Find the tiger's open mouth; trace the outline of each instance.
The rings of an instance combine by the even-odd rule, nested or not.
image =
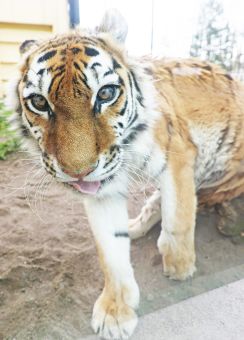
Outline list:
[[[75,189],[82,193],[93,195],[95,195],[98,191],[101,185],[101,181],[95,181],[91,182],[80,180],[79,180],[75,182],[69,182],[69,185],[73,186]]]
[[[70,179],[65,182],[70,185],[78,191],[85,194],[96,195],[101,187],[103,187],[105,183],[110,183],[112,178],[116,175],[121,166],[122,162],[116,161],[118,162],[113,162],[109,170],[99,174],[96,173],[96,169],[87,175],[82,179],[82,178],[76,180],[73,178],[74,179]]]

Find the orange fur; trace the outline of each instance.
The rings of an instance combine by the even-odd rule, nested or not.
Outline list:
[[[206,204],[210,205],[234,198],[244,192],[244,165],[243,161],[244,155],[244,88],[241,83],[233,79],[219,67],[215,65],[194,60],[181,60],[177,61],[157,60],[151,62],[151,71],[153,75],[155,85],[160,96],[160,108],[164,113],[170,112],[170,117],[179,123],[183,121],[184,127],[181,133],[184,139],[190,139],[188,127],[196,125],[202,128],[214,127],[217,135],[221,136],[222,132],[227,130],[226,142],[229,143],[230,147],[226,156],[228,159],[225,176],[211,186],[211,188],[200,188],[198,195],[200,204]],[[199,71],[199,75],[194,74],[184,75],[184,68],[186,73],[190,69]],[[171,146],[167,151],[173,154],[180,151]],[[161,124],[155,128],[157,130],[162,129]],[[176,68],[180,71],[175,74],[173,72]],[[179,157],[185,158],[184,151]],[[171,135],[166,129],[164,133]],[[163,137],[156,136],[157,140]],[[163,142],[163,147],[165,147],[166,142]],[[165,116],[166,121],[168,116]]]

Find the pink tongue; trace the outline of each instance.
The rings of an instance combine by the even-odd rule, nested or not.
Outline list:
[[[87,182],[80,180],[76,182],[70,182],[70,186],[71,185],[79,191],[83,193],[92,194],[96,194],[100,186],[101,182],[100,181],[88,182]]]

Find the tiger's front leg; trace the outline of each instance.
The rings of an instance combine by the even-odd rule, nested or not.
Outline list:
[[[158,248],[163,257],[164,274],[173,279],[183,280],[190,276],[192,276],[195,270],[195,259],[194,236],[196,213],[196,199],[194,179],[194,172],[191,160],[176,157],[172,157],[169,161],[168,165],[161,178],[161,190],[162,230],[158,242]]]
[[[127,339],[133,332],[137,323],[137,316],[134,310],[137,308],[139,301],[139,291],[130,261],[130,241],[128,233],[128,218],[126,201],[120,197],[113,197],[113,198],[102,200],[86,200],[85,205],[88,217],[95,239],[101,267],[104,274],[105,284],[103,291],[97,300],[94,306],[92,320],[92,327],[99,336],[106,339]]]

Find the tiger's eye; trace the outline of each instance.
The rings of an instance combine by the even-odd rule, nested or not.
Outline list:
[[[34,95],[31,99],[31,103],[36,110],[41,111],[48,111],[49,106],[47,101],[43,96],[39,95]]]
[[[100,89],[97,95],[98,99],[101,101],[111,101],[115,96],[116,92],[116,88],[117,87],[109,85],[111,86],[105,86]]]

